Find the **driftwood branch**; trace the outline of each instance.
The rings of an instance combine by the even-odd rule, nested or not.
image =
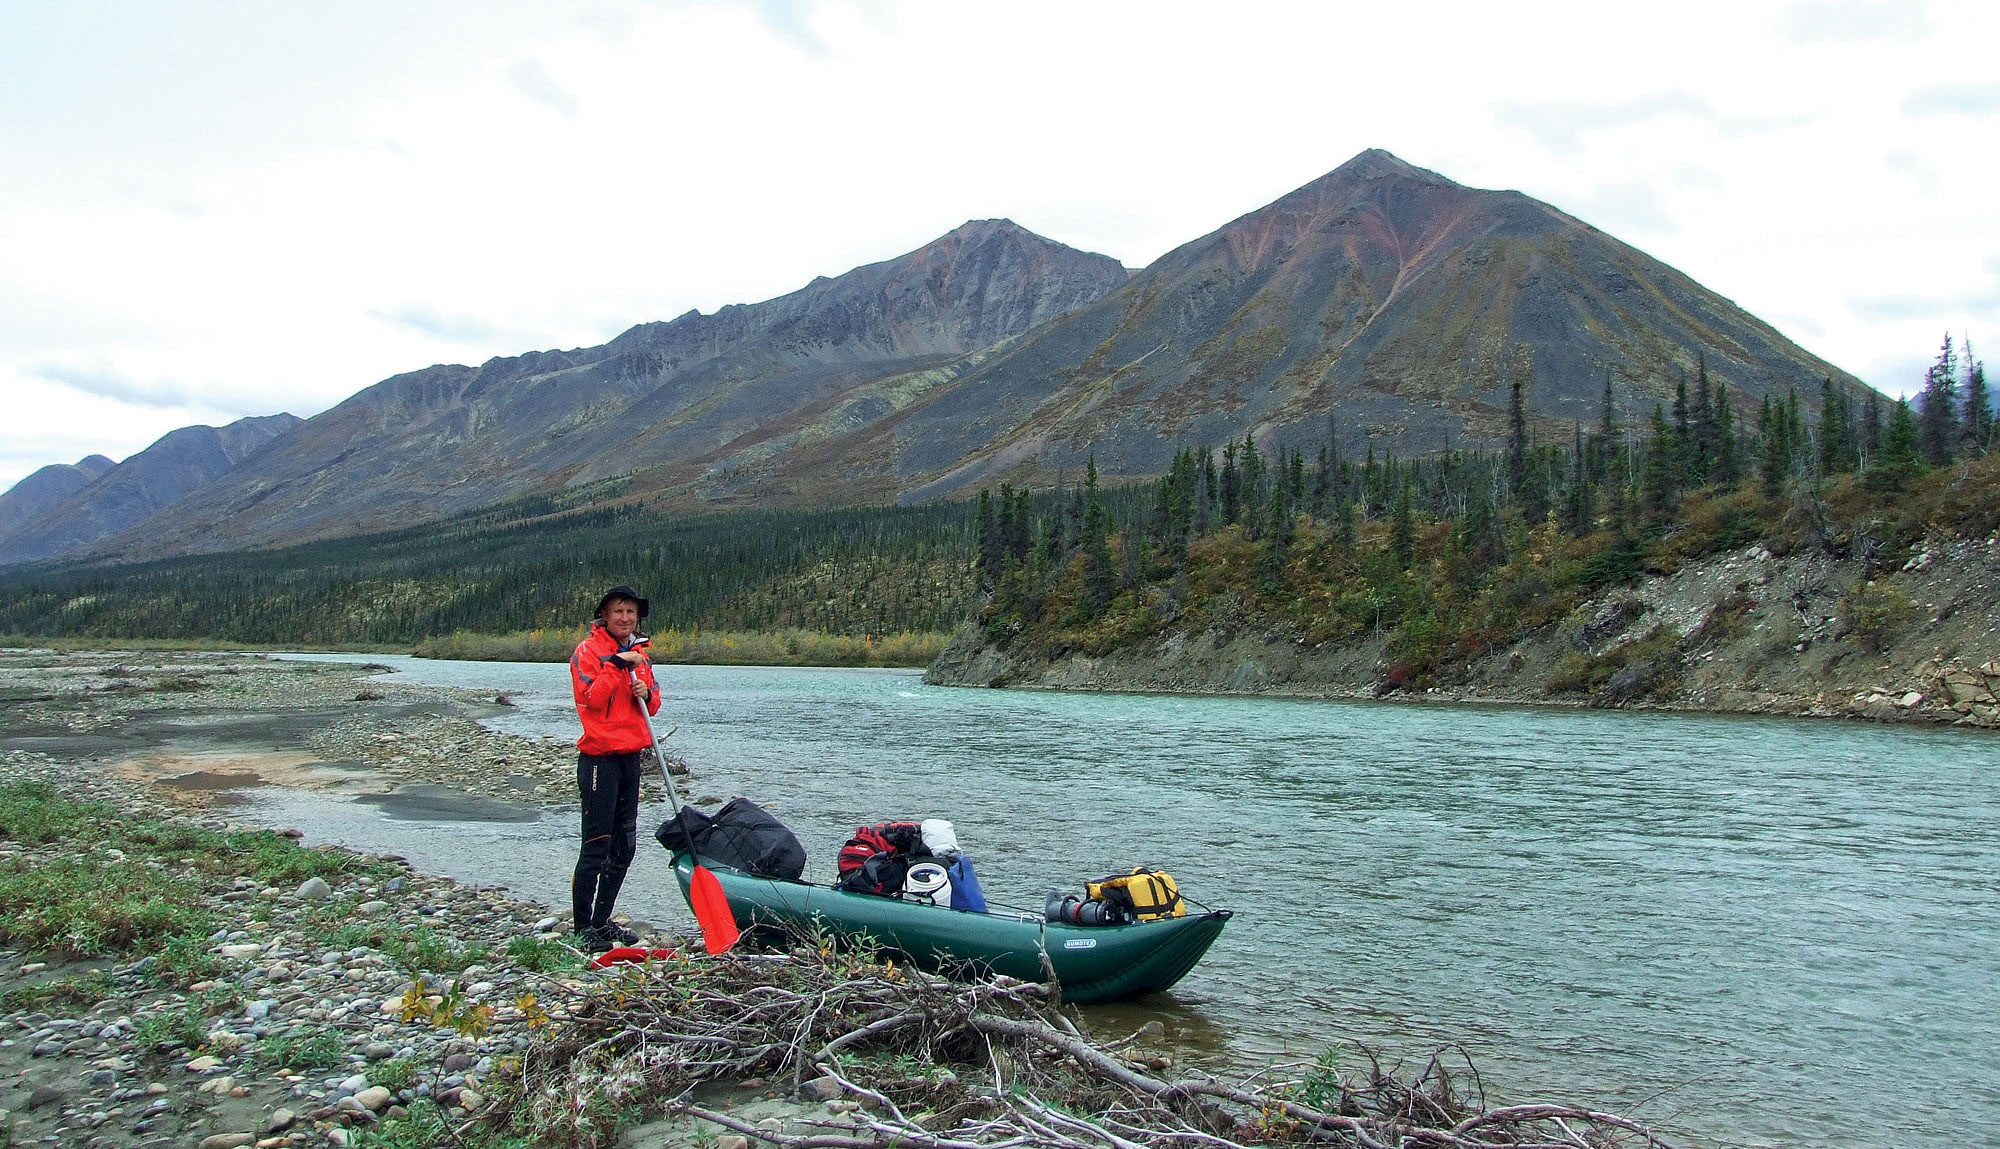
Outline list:
[[[1401,1078],[1369,1053],[1360,1072],[1341,1073],[1319,1065],[1269,1069],[1237,1084],[1198,1074],[1167,1081],[1113,1053],[1139,1036],[1107,1046],[1092,1042],[1039,987],[995,980],[966,984],[821,948],[803,947],[784,963],[695,958],[631,967],[603,979],[521,1059],[518,1102],[498,1118],[539,1145],[607,1145],[616,1131],[605,1116],[622,1106],[686,1116],[780,1149],[1148,1149],[1155,1146],[1220,1149],[1273,1144],[1353,1146],[1357,1149],[1672,1149],[1639,1121],[1589,1108],[1547,1104],[1489,1107],[1471,1062],[1449,1070],[1439,1055],[1412,1079]],[[702,1086],[732,1086],[750,1076],[800,1079],[817,1072],[819,1093],[855,1103],[810,1134],[753,1125],[695,1097]]]

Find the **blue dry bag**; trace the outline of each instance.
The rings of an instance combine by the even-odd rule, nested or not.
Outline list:
[[[976,912],[985,912],[987,906],[968,857],[961,853],[954,857],[946,867],[951,887],[951,897],[950,904],[952,909]]]

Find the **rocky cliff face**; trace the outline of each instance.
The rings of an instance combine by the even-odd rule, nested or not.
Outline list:
[[[71,553],[145,521],[191,492],[230,472],[270,442],[303,422],[294,415],[283,414],[242,419],[223,427],[193,426],[170,432],[144,450],[111,467],[0,540],[0,562],[25,562]]]
[[[987,643],[978,627],[965,626],[924,677],[929,684],[1150,692],[1545,703],[1778,714],[2000,726],[2000,537],[1934,539],[1896,571],[1876,574],[1868,586],[1868,610],[1854,608],[1861,565],[1815,552],[1778,556],[1760,546],[1691,563],[1672,574],[1613,589],[1579,607],[1571,616],[1479,658],[1457,685],[1413,695],[1385,685],[1384,645],[1380,636],[1312,645],[1290,628],[1241,619],[1168,632],[1101,657],[1020,658]],[[1612,671],[1586,688],[1577,672],[1586,666]]]
[[[115,465],[112,460],[100,454],[92,454],[74,464],[53,464],[40,468],[0,495],[0,542],[19,531],[24,525],[76,493]]]

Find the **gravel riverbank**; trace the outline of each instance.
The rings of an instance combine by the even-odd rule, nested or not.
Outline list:
[[[213,925],[193,957],[199,976],[170,973],[157,953],[70,957],[7,945],[0,967],[0,1145],[272,1147],[350,1143],[424,1099],[463,1119],[487,1104],[492,1077],[509,1073],[548,1018],[558,1019],[595,978],[561,942],[569,923],[549,907],[413,871],[398,859],[353,858],[349,871],[281,885],[171,852],[145,864],[196,894],[182,909]],[[0,785],[47,784],[64,797],[110,804],[126,823],[233,831],[216,795],[255,782],[327,788],[421,782],[514,801],[559,802],[572,782],[573,748],[492,734],[475,721],[494,701],[466,691],[360,683],[372,668],[210,653],[0,653]],[[76,849],[69,841],[29,842],[0,825],[0,867],[10,874],[51,873]]]

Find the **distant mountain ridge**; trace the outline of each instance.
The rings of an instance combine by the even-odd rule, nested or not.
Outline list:
[[[1793,344],[1760,320],[1664,264],[1525,194],[1468,189],[1381,151],[1368,151],[1326,176],[1161,257],[1119,291],[1049,325],[930,400],[872,431],[894,487],[903,497],[930,498],[1005,478],[1034,485],[1077,470],[1090,458],[1110,477],[1158,474],[1179,445],[1215,444],[1253,431],[1265,446],[1323,440],[1332,415],[1345,447],[1358,453],[1370,442],[1408,454],[1500,441],[1511,382],[1521,377],[1527,409],[1545,434],[1565,434],[1569,420],[1596,423],[1608,373],[1621,423],[1641,423],[1704,358],[1712,382],[1732,389],[1741,412],[1758,399],[1797,385],[1814,403],[1821,378],[1858,395],[1865,384]]]
[[[185,495],[228,473],[266,444],[304,421],[288,412],[270,416],[246,417],[224,427],[194,426],[177,429],[115,466],[99,455],[105,468],[92,480],[0,536],[0,562],[13,563],[53,557],[77,551],[140,524],[179,501]]]
[[[816,282],[778,299],[637,326],[601,347],[496,358],[476,369],[446,364],[391,378],[322,413],[288,435],[282,450],[228,475],[191,499],[153,542],[171,551],[259,545],[400,525],[474,508],[532,489],[574,487],[714,451],[748,435],[766,434],[883,377],[944,368],[991,342],[1012,337],[1126,282],[1128,271],[1109,257],[1074,251],[1003,220],[973,221],[910,254]]]
[[[0,495],[0,541],[20,529],[25,524],[77,492],[115,465],[112,460],[101,454],[92,454],[73,464],[49,464],[24,478]]]
[[[1543,435],[1566,435],[1571,419],[1595,424],[1608,373],[1621,422],[1641,423],[1701,361],[1740,408],[1796,385],[1813,403],[1821,378],[1858,394],[1864,385],[1678,271],[1520,192],[1472,189],[1376,149],[1134,272],[999,220],[972,221],[920,249],[766,301],[635,326],[602,346],[492,359],[478,367],[440,365],[386,379],[288,431],[157,514],[90,538],[45,536],[37,553],[145,556],[275,544],[423,522],[532,492],[565,493],[574,500],[647,498],[687,507],[915,501],[966,493],[1004,480],[1035,486],[1074,476],[1088,458],[1109,478],[1159,473],[1178,447],[1254,435],[1267,446],[1317,443],[1332,425],[1348,450],[1372,443],[1406,454],[1498,442],[1511,383],[1520,379],[1531,420]]]

